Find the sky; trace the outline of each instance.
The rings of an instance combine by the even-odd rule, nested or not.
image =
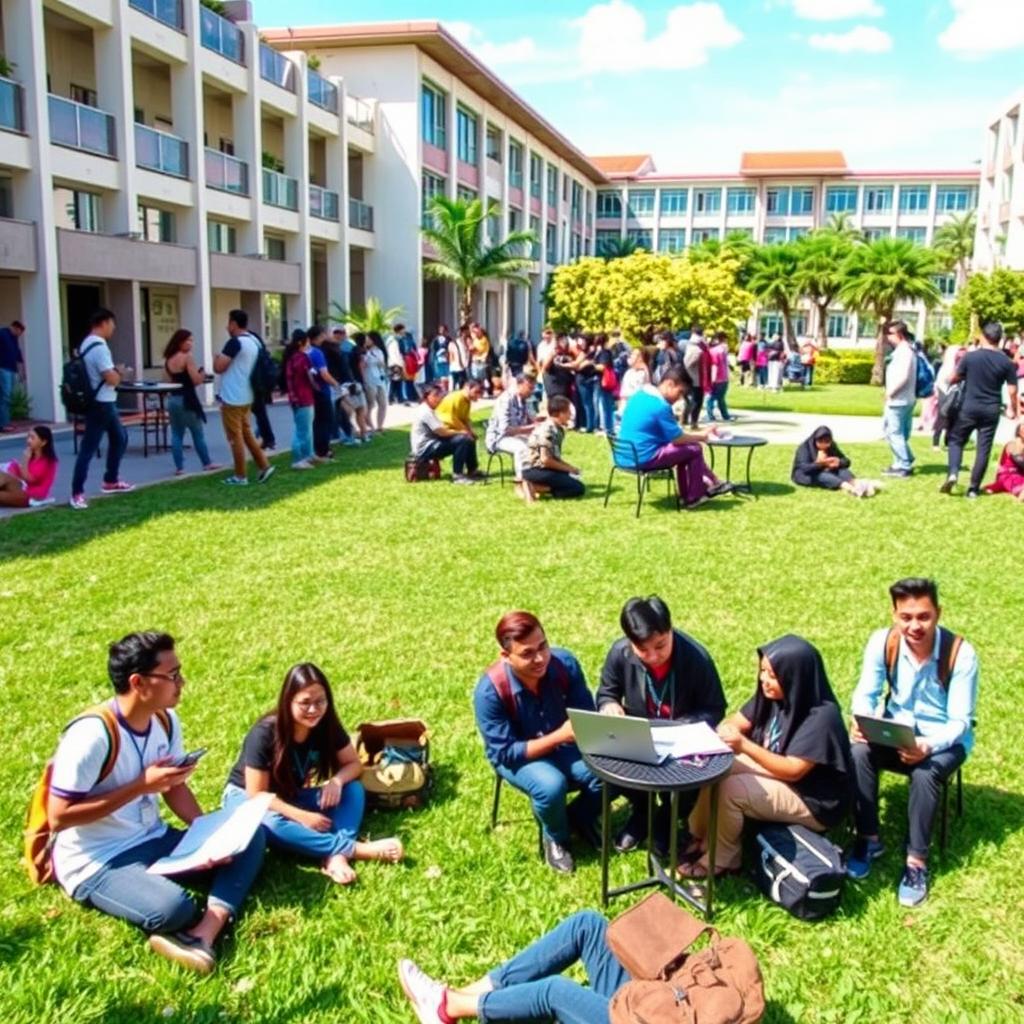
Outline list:
[[[486,4],[465,0],[252,0],[255,21],[261,28],[390,20],[439,20],[570,141],[588,155],[650,153],[661,173],[736,173],[743,150],[841,149],[854,170],[970,169],[980,160],[985,126],[999,114],[1002,102],[1024,87],[1024,0],[697,0],[688,4],[637,0],[525,0]]]

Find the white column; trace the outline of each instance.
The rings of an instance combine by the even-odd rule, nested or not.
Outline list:
[[[311,322],[314,315],[312,297],[312,274],[309,223],[309,160],[306,58],[305,53],[297,53],[290,56],[299,62],[295,70],[298,113],[296,117],[285,116],[283,145],[286,172],[298,180],[299,232],[289,239],[286,250],[288,257],[300,264],[300,290],[297,298],[290,298],[288,304],[288,327],[294,328]]]
[[[249,170],[250,202],[250,220],[238,227],[238,248],[240,253],[247,255],[263,254],[262,170],[262,133],[261,110],[259,99],[261,81],[259,71],[259,39],[257,27],[249,22],[238,26],[243,31],[247,73],[247,91],[243,94],[232,94],[233,142],[236,157],[246,162]]]

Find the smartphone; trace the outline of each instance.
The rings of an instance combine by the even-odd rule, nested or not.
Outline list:
[[[185,767],[190,767],[196,764],[201,757],[207,752],[207,748],[199,748],[186,754],[173,763],[174,767],[182,768]]]

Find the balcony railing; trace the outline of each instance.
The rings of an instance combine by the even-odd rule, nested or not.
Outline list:
[[[188,143],[172,135],[141,124],[135,124],[136,166],[184,179],[189,178],[188,151]]]
[[[206,184],[212,188],[242,196],[249,196],[248,166],[245,162],[220,151],[207,148],[205,152],[205,162]]]
[[[339,221],[339,198],[338,193],[324,188],[310,182],[309,193],[310,215],[324,220]]]
[[[270,169],[262,168],[263,202],[270,205],[290,210],[297,211],[298,207],[298,183],[296,179]]]
[[[346,96],[346,119],[352,125],[370,133],[374,132],[374,119],[373,108],[365,101],[353,96]]]
[[[0,77],[0,127],[20,132],[24,130],[23,103],[23,90],[20,84],[9,79]]]
[[[204,6],[200,6],[200,39],[202,46],[215,52],[239,64],[245,65],[244,38],[243,33],[235,24]]]
[[[259,50],[260,73],[262,78],[290,92],[296,92],[296,66],[282,54],[265,44],[260,43]]]
[[[335,114],[338,114],[338,91],[336,87],[313,69],[307,69],[307,81],[308,97],[311,102],[321,108]]]
[[[359,199],[350,197],[348,202],[349,208],[349,226],[360,230],[373,232],[373,207]]]
[[[88,152],[109,156],[116,156],[115,135],[115,121],[113,116],[101,110],[78,103],[69,99],[49,94],[50,137],[53,143]]]
[[[184,30],[183,4],[181,0],[129,0],[129,6],[146,14],[152,18],[179,30]]]

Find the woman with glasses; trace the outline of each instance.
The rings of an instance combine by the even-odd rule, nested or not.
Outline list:
[[[297,855],[318,860],[325,874],[339,884],[351,884],[356,878],[352,860],[400,861],[404,852],[401,842],[395,837],[369,842],[357,841],[365,803],[359,758],[349,737],[337,716],[329,681],[315,664],[299,663],[287,672],[275,710],[262,718],[249,730],[224,792],[224,803],[228,807],[265,791],[275,793],[264,822],[270,845]]]

